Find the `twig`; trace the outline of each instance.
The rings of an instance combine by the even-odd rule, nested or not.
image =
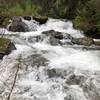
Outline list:
[[[10,92],[7,98],[7,100],[10,100],[11,95],[13,90],[14,89],[17,78],[17,76],[19,71],[21,60],[21,56],[18,60],[19,62],[17,67],[17,71],[16,71],[14,79],[13,84],[11,88]]]

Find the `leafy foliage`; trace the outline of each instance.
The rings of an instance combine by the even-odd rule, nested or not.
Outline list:
[[[100,0],[89,0],[85,5],[83,8],[78,10],[78,14],[76,18],[75,18],[73,22],[74,22],[75,27],[81,29],[82,30],[87,34],[92,36],[93,35],[96,33],[100,33]]]

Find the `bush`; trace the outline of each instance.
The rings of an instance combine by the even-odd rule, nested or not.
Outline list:
[[[76,18],[75,18],[73,22],[75,27],[80,29],[83,30],[86,35],[88,35],[92,36],[96,34],[99,34],[100,32],[100,0],[89,0],[82,9],[78,10],[78,14]]]

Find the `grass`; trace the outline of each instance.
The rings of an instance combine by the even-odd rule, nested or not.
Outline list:
[[[32,4],[31,0],[26,0],[26,2],[21,3],[17,3],[14,5],[6,5],[8,4],[4,5],[0,5],[0,15],[3,14],[12,16],[16,16],[29,15],[39,15],[37,14],[41,13],[41,7],[40,7],[37,5]]]

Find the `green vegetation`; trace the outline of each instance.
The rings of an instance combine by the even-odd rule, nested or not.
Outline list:
[[[31,0],[27,0],[25,1],[21,2],[23,1],[19,2],[16,2],[16,3],[12,5],[12,3],[11,3],[0,5],[0,14],[4,14],[14,16],[14,15],[19,16],[24,15],[22,14],[27,15],[32,15],[37,14],[41,12],[41,8],[37,5],[32,4],[32,1]],[[13,0],[13,2],[14,2],[14,1]]]
[[[86,34],[92,36],[96,34],[100,33],[100,0],[89,0],[84,6],[83,8],[78,10],[78,13],[76,17],[73,22],[74,22],[74,25],[75,27],[80,29],[84,31],[85,33]]]
[[[68,8],[66,6],[66,0],[53,0],[52,4],[51,5],[51,9],[49,9],[49,15],[57,18],[65,18],[66,17],[66,13]]]

